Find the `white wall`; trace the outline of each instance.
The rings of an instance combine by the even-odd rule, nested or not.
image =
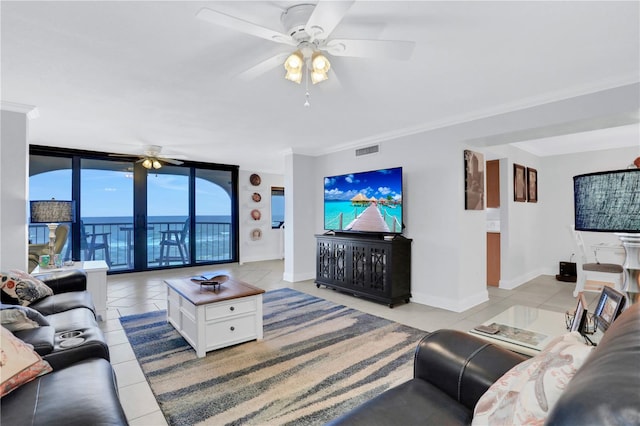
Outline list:
[[[506,193],[501,193],[501,277],[499,287],[511,289],[543,273],[542,248],[543,239],[540,231],[543,226],[542,215],[547,202],[545,185],[540,183],[540,179],[538,176],[538,203],[514,202],[514,164],[536,169],[539,177],[543,173],[540,169],[541,165],[540,158],[512,146],[506,146],[504,152],[507,157],[501,160],[507,168],[501,170],[501,180],[506,177]]]
[[[271,187],[284,187],[284,179],[282,175],[240,170],[239,175],[239,223],[240,263],[276,259],[282,259],[284,252],[284,240],[283,229],[271,229]],[[250,183],[249,178],[252,173],[257,173],[261,178],[260,186],[255,186]],[[261,212],[261,219],[257,221],[251,217],[251,212],[254,208]],[[252,233],[253,229],[260,229],[262,236],[259,240],[252,239]],[[262,200],[258,203],[252,200],[252,196],[254,192],[260,194]]]
[[[563,167],[504,143],[513,142],[527,134],[549,136],[554,132],[566,132],[572,122],[575,129],[596,124],[596,117],[637,107],[637,97],[627,88],[609,90],[435,129],[379,142],[380,153],[356,158],[353,148],[317,157],[315,161],[315,174],[298,174],[300,186],[314,193],[315,217],[314,233],[322,233],[322,181],[325,176],[389,167],[402,166],[404,172],[405,236],[412,239],[412,301],[460,312],[486,300],[486,212],[464,211],[464,173],[463,150],[469,148],[501,159],[501,214],[502,288],[513,288],[543,273],[551,273],[550,267],[560,259],[550,259],[550,244],[559,234],[558,229],[548,230],[547,221],[558,208],[553,195],[562,182],[556,183],[551,170]],[[513,199],[513,163],[538,169],[538,203],[516,203]],[[313,232],[307,231],[303,248],[296,228],[295,252],[306,260],[295,264],[312,277],[315,264],[315,252],[308,249],[315,244],[307,239]],[[572,200],[571,191],[564,196]],[[305,159],[305,167],[313,168]]]
[[[356,157],[353,149],[318,157],[316,163],[317,170],[314,179],[316,188],[315,210],[321,214],[316,215],[315,229],[317,233],[323,232],[323,178],[327,176],[399,166],[403,166],[403,203],[405,231],[404,236],[412,239],[412,300],[419,303],[438,306],[459,312],[487,299],[486,283],[485,228],[485,217],[482,211],[464,211],[464,162],[463,151],[467,146],[456,142],[446,143],[423,134],[381,143],[379,154]],[[437,144],[429,143],[437,140]]]
[[[547,208],[543,211],[541,234],[543,239],[541,247],[542,265],[546,274],[558,274],[558,261],[569,261],[573,250],[573,243],[568,228],[574,223],[573,176],[587,173],[610,170],[624,169],[634,161],[640,154],[640,141],[638,147],[621,148],[613,150],[588,152],[542,158],[542,172],[539,172],[539,186],[546,188],[540,192],[540,197],[544,197]],[[616,236],[610,233],[598,233],[584,232],[583,236],[587,245],[598,242],[607,242],[620,243]]]
[[[292,282],[307,280],[315,278],[315,240],[314,235],[317,230],[314,226],[318,211],[314,207],[317,194],[322,191],[322,182],[315,179],[316,162],[314,157],[290,153],[285,156],[285,243],[285,255],[283,279]]]
[[[0,270],[14,269],[27,270],[28,242],[28,228],[26,223],[28,199],[28,120],[27,113],[7,111],[2,109],[0,119],[1,128],[0,137]]]

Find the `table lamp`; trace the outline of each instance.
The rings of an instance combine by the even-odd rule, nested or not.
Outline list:
[[[628,305],[638,302],[640,295],[640,169],[636,166],[631,166],[627,169],[585,174],[574,177],[574,191],[575,229],[580,231],[603,232],[615,233],[621,241],[626,253],[626,258],[623,266],[625,271],[623,288],[627,294]],[[640,156],[634,163],[640,164]]]
[[[61,201],[52,199],[46,200],[30,201],[30,209],[31,223],[46,223],[49,229],[49,252],[51,265],[53,263],[54,257],[55,231],[59,223],[75,221],[75,201]]]

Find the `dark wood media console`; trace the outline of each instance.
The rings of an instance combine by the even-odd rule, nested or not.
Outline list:
[[[411,297],[411,240],[398,235],[388,241],[381,236],[367,236],[337,233],[333,235],[316,235],[317,243],[316,250],[317,254],[316,277],[315,281],[318,288],[323,284],[327,287],[352,293],[356,295],[386,303],[391,307],[401,301],[408,303]]]

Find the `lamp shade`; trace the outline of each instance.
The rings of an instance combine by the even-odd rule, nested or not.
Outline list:
[[[53,200],[46,200],[30,201],[30,209],[31,223],[54,223],[75,222],[75,201],[60,201],[51,199]]]
[[[574,195],[575,229],[581,231],[633,233],[640,233],[640,168],[628,169],[579,175],[574,177]]]

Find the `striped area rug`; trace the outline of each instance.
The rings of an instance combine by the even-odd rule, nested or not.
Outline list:
[[[314,425],[323,424],[386,390],[411,378],[413,373],[413,354],[419,340],[428,333],[290,289],[280,289],[264,293],[264,339],[210,352],[203,358],[197,358],[194,351],[166,320],[166,311],[129,316],[120,319],[137,358],[167,420],[170,425],[238,425],[242,424],[265,425]]]

